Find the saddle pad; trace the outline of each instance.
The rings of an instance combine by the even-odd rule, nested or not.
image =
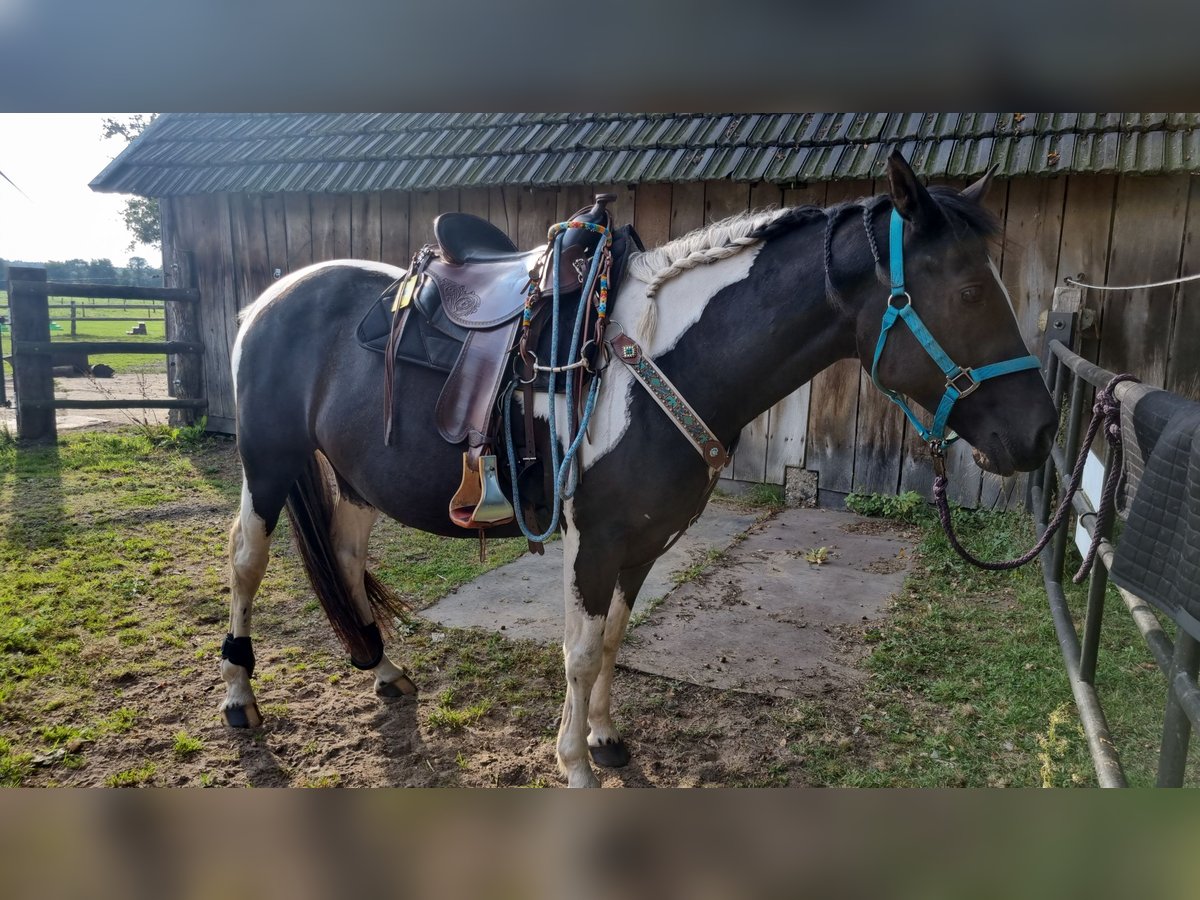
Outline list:
[[[1165,612],[1192,636],[1200,639],[1200,405],[1163,391],[1152,391],[1138,398],[1131,411],[1125,410],[1133,425],[1123,429],[1127,437],[1134,437],[1132,450],[1136,461],[1145,460],[1144,471],[1128,508],[1128,519],[1117,544],[1111,580]]]

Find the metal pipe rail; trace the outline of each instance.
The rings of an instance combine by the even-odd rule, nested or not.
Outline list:
[[[1110,534],[1103,534],[1088,587],[1088,599],[1081,637],[1072,616],[1062,587],[1069,528],[1062,528],[1040,555],[1048,602],[1064,662],[1100,786],[1106,787],[1128,786],[1117,747],[1113,741],[1096,684],[1096,670],[1108,577],[1115,553]],[[1200,643],[1181,628],[1172,642],[1149,603],[1119,587],[1117,591],[1167,682],[1168,689],[1157,775],[1158,786],[1182,785],[1191,730],[1200,728],[1200,688],[1197,684],[1197,671],[1200,666]],[[1085,402],[1088,386],[1103,388],[1115,375],[1075,354],[1056,334],[1048,341],[1046,359],[1048,383],[1060,412],[1067,410],[1066,448],[1055,447],[1043,468],[1032,475],[1028,500],[1039,538],[1045,531],[1051,507],[1050,486],[1056,477],[1067,480],[1079,449],[1081,426],[1090,411],[1090,402]],[[1079,491],[1072,504],[1080,525],[1092,537],[1097,526],[1096,512],[1088,498]],[[1124,398],[1134,386],[1123,382],[1115,390],[1118,401]],[[1107,452],[1104,461],[1105,477],[1113,461]],[[1071,382],[1068,400],[1067,381]]]

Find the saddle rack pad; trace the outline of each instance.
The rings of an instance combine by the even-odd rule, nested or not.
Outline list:
[[[1200,405],[1165,391],[1140,389],[1122,394],[1123,430],[1128,472],[1138,481],[1126,508],[1127,522],[1117,544],[1111,577],[1113,582],[1137,595],[1172,617],[1181,628],[1200,640]]]

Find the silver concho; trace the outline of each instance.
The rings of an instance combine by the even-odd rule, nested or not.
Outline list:
[[[588,258],[580,257],[573,261],[572,266],[576,273],[581,286],[585,281],[590,264]]]

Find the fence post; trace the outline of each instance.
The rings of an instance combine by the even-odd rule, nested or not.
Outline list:
[[[17,406],[17,431],[20,439],[32,442],[55,442],[57,438],[55,411],[51,405],[54,398],[52,360],[49,355],[29,354],[19,350],[23,342],[50,342],[48,299],[46,269],[38,267],[10,266],[8,286],[13,354],[14,390]]]
[[[169,394],[180,399],[201,399],[204,395],[203,357],[199,354],[184,353],[168,356]],[[164,305],[166,340],[201,343],[199,321],[199,302],[167,301]],[[170,269],[177,288],[193,288],[197,287],[191,251],[177,250],[174,254],[174,261]],[[181,409],[169,411],[169,424],[177,427],[194,425],[197,415],[196,409]]]
[[[72,300],[70,304],[71,330],[70,332],[72,337],[77,337],[77,308],[76,301]]]

